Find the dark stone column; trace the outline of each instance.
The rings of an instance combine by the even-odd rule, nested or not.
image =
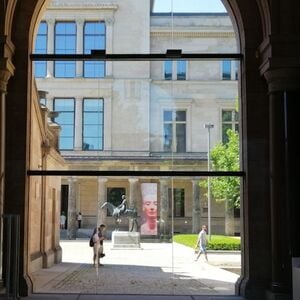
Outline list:
[[[298,84],[300,79],[299,71],[291,70],[278,70],[265,74],[269,84],[270,96],[270,197],[271,219],[271,249],[272,253],[271,257],[272,271],[271,285],[269,293],[273,299],[291,299],[292,295],[292,258],[300,256],[299,239],[296,238],[299,233],[299,219],[296,214],[299,212],[299,196],[297,192],[297,185],[300,179],[299,172],[299,157],[296,144],[298,141],[299,133],[297,129],[298,125],[298,111],[300,95],[300,88]]]
[[[288,238],[289,234],[287,225],[288,219],[288,211],[286,195],[286,188],[287,180],[286,176],[285,145],[285,130],[284,101],[284,93],[280,92],[275,92],[270,95],[270,171],[270,193],[271,223],[271,227],[272,271],[271,291],[277,293],[287,292],[291,281],[290,264],[288,250],[290,247]]]

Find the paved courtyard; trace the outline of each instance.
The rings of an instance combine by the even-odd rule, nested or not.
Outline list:
[[[234,286],[239,276],[240,258],[240,253],[218,253],[214,252],[208,253],[208,263],[202,256],[196,263],[193,249],[174,243],[142,243],[140,249],[112,249],[111,241],[105,241],[104,246],[106,256],[101,261],[104,265],[96,269],[92,264],[93,249],[89,247],[88,239],[74,241],[66,240],[61,241],[63,252],[63,263],[48,269],[44,269],[34,273],[32,277],[35,293],[84,294],[93,294],[102,295],[109,294],[122,295],[126,294],[155,295],[234,295]]]

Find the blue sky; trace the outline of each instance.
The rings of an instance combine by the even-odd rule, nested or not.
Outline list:
[[[220,0],[155,0],[154,11],[155,12],[171,12],[172,4],[173,1],[173,12],[226,12],[225,8]]]

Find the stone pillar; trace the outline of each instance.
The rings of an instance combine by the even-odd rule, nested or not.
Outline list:
[[[201,227],[201,215],[200,196],[200,188],[199,184],[200,180],[199,179],[196,179],[192,180],[192,233],[197,233],[200,231]]]
[[[76,207],[77,187],[77,179],[73,177],[72,177],[68,179],[69,186],[68,201],[68,205],[67,224],[67,234],[69,239],[76,239],[77,224],[76,211]]]
[[[84,33],[83,35],[84,27],[84,20],[80,19],[78,19],[77,21],[76,19],[77,29],[77,35],[76,44],[77,54],[83,54],[83,46],[84,42],[83,39]],[[76,77],[83,77],[83,61],[76,61]]]
[[[105,19],[106,29],[106,53],[113,53],[113,30],[114,18],[112,17],[110,18]],[[112,65],[113,65],[111,61],[106,61],[106,68],[105,72],[106,77],[112,77],[113,70],[112,69]]]
[[[48,29],[47,44],[47,53],[50,54],[54,54],[54,38],[55,32],[54,28],[55,24],[55,20],[53,19],[46,19]],[[47,61],[47,77],[53,77],[54,75],[54,61]]]
[[[299,156],[296,144],[298,140],[299,134],[297,130],[298,126],[298,105],[300,97],[300,91],[299,82],[300,80],[299,69],[293,70],[279,70],[269,71],[264,74],[266,78],[269,86],[270,112],[270,176],[271,234],[271,260],[272,268],[271,291],[272,297],[277,299],[279,295],[292,295],[292,257],[300,257],[300,247],[296,237],[299,233],[297,229],[300,225],[298,214],[300,206],[298,201],[299,197],[298,188],[300,178],[299,173]]]
[[[128,207],[131,208],[136,208],[137,210],[137,189],[138,179],[134,178],[130,178],[128,179],[129,183],[129,196]],[[133,224],[133,220],[129,219],[129,230],[132,228]],[[137,228],[134,228],[134,231],[137,231]]]
[[[171,229],[169,225],[168,219],[169,213],[169,203],[168,190],[168,186],[169,180],[167,179],[161,179],[160,182],[160,230],[160,234],[162,234],[166,236],[171,236]]]
[[[75,152],[76,150],[78,151],[82,150],[82,126],[82,108],[83,104],[82,99],[76,98],[75,103],[75,135],[74,148]]]
[[[14,72],[14,68],[10,60],[6,58],[1,58],[0,61],[0,216],[3,215],[4,209],[3,205],[5,201],[4,192],[5,170],[5,137],[6,125],[5,127],[6,121],[6,99],[7,85],[10,78]],[[3,218],[1,216],[0,220],[0,244],[3,245]],[[2,279],[3,248],[4,247],[0,247],[0,275]],[[7,49],[11,49],[11,52],[13,52],[13,46],[9,47],[6,44]],[[0,48],[4,47],[0,42]]]
[[[104,224],[106,223],[107,215],[107,211],[106,209],[102,209],[101,207],[107,200],[107,191],[106,186],[107,178],[99,177],[98,178],[98,188],[97,207],[97,227],[101,225],[102,223]]]

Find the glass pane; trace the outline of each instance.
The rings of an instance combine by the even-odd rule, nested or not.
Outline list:
[[[186,61],[177,61],[177,80],[185,80],[186,78]]]
[[[225,60],[224,62],[223,60],[222,67],[222,79],[225,80],[230,80],[231,78],[231,61],[227,60]]]
[[[176,111],[176,121],[186,121],[186,112],[184,111]]]
[[[230,110],[231,111],[225,110],[223,110],[222,113],[222,118],[223,122],[228,121],[232,121],[232,111]]]
[[[171,151],[172,149],[173,137],[172,128],[172,124],[165,124],[164,127],[164,144],[163,142],[164,147],[164,151]]]
[[[60,113],[55,120],[61,126],[59,155],[63,157],[68,170],[94,170],[109,171],[112,176],[76,176],[76,209],[83,214],[83,228],[78,229],[74,223],[76,235],[86,235],[82,242],[83,250],[75,248],[81,253],[72,266],[84,266],[84,275],[80,282],[75,275],[73,279],[75,292],[93,286],[89,293],[104,294],[116,294],[120,285],[119,276],[128,280],[125,292],[130,294],[205,295],[234,294],[236,282],[239,276],[240,260],[236,264],[237,272],[221,270],[208,289],[207,282],[212,282],[208,272],[201,267],[206,258],[202,254],[197,262],[194,247],[203,224],[207,225],[207,238],[214,240],[218,234],[225,238],[240,235],[239,217],[232,217],[231,211],[238,211],[240,185],[234,181],[240,177],[225,178],[194,176],[162,176],[162,171],[189,172],[228,170],[239,170],[239,137],[229,132],[223,140],[224,128],[238,128],[238,119],[234,120],[235,116],[220,115],[223,110],[231,112],[235,109],[239,83],[234,78],[234,62],[225,63],[224,74],[231,77],[228,81],[222,79],[222,60],[196,59],[184,61],[171,57],[167,59],[145,61],[133,59],[129,60],[86,61],[49,63],[48,77],[37,81],[38,89],[47,91],[49,108]],[[167,49],[181,49],[183,53],[236,53],[238,48],[234,31],[228,13],[208,14],[194,9],[208,1],[193,1],[193,13],[186,11],[150,10],[150,1],[116,1],[89,9],[85,1],[83,10],[69,10],[71,5],[68,1],[68,19],[82,20],[84,27],[72,28],[64,27],[57,29],[55,53],[88,53],[93,49],[105,49],[108,54],[133,54],[166,53]],[[102,243],[107,256],[99,261],[107,265],[104,269],[93,267],[87,238],[99,221],[107,225],[107,239]],[[120,234],[130,234],[131,228],[140,240],[130,249],[121,249],[115,238]],[[47,16],[57,20],[66,20],[63,7],[47,11]],[[218,267],[219,256],[212,251],[207,253],[209,262],[205,268]],[[151,171],[151,175],[135,176],[120,175],[117,171]],[[126,208],[135,210],[137,217],[125,215],[123,210],[123,194],[127,200]],[[154,0],[153,6],[162,5],[165,9],[172,2],[167,0]],[[60,284],[55,286],[55,292],[67,287],[63,279]],[[62,176],[61,183],[68,186],[70,182],[68,176]],[[62,78],[53,78],[53,65],[55,70]],[[191,0],[184,0],[182,7],[186,8]],[[190,245],[180,243],[188,236]],[[60,98],[61,102],[52,106],[53,100]],[[72,99],[72,103],[65,102],[60,97]],[[67,197],[62,206],[68,210]],[[98,19],[107,20],[107,24],[97,22]],[[173,0],[174,9],[179,1]],[[61,1],[55,1],[55,5],[59,6]],[[204,126],[209,123],[213,125],[209,128]],[[120,215],[113,214],[116,208]],[[47,168],[54,168],[51,163]]]
[[[164,111],[164,122],[172,121],[173,117],[172,116],[172,111]]]
[[[105,62],[93,61],[87,61],[89,62],[84,62],[84,77],[93,78],[104,78],[105,76],[105,66],[106,66]]]
[[[177,151],[175,152],[186,152],[186,125],[184,124],[177,124],[176,127],[176,139],[177,145],[176,149]]]
[[[164,66],[164,76],[165,80],[172,80],[172,69],[173,69],[172,67],[173,61],[165,61]]]

